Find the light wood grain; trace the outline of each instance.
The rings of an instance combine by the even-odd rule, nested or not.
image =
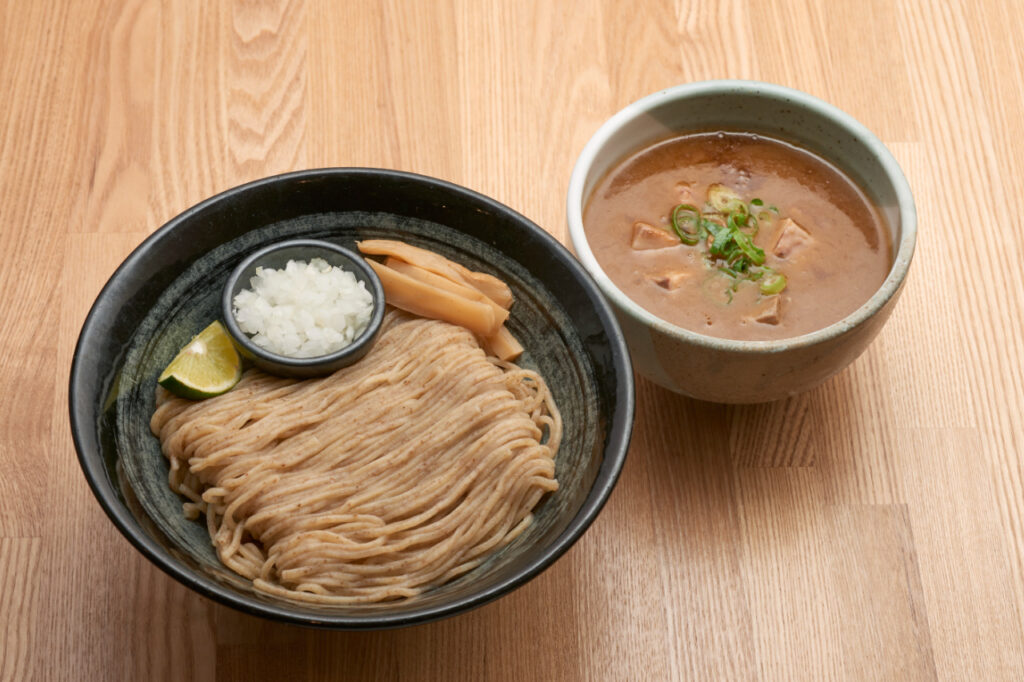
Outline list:
[[[1024,232],[1015,207],[1024,193],[1024,54],[1024,3],[902,0],[517,1],[277,0],[183,3],[125,0],[72,3],[0,1],[0,295],[0,680],[485,679],[803,679],[1024,680]],[[875,343],[850,369],[808,394],[770,405],[730,407],[693,402],[639,380],[637,420],[629,459],[610,502],[584,538],[547,572],[507,597],[463,616],[411,629],[373,633],[319,632],[261,621],[201,599],[150,565],[115,531],[91,496],[74,456],[67,418],[67,375],[77,334],[93,299],[118,264],[148,234],[189,205],[241,182],[302,167],[382,166],[430,174],[484,192],[526,214],[564,242],[564,193],[575,157],[602,121],[633,99],[676,83],[722,77],[763,79],[796,87],[834,102],[877,132],[902,164],[918,201],[920,233],[916,260],[897,310]]]

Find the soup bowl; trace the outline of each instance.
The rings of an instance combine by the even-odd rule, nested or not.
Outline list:
[[[756,403],[781,399],[813,388],[846,367],[863,352],[890,316],[908,272],[916,241],[916,210],[910,187],[896,160],[877,137],[848,114],[806,93],[768,83],[727,80],[685,84],[649,95],[625,107],[600,127],[581,152],[571,175],[567,198],[568,230],[574,250],[614,308],[628,342],[636,373],[670,390],[702,400],[726,403]],[[734,131],[766,136],[801,147],[830,162],[857,184],[881,214],[891,240],[893,260],[887,276],[872,296],[845,318],[809,333],[777,340],[757,341],[712,337],[667,322],[640,306],[612,282],[595,257],[583,222],[584,208],[599,181],[629,155],[673,135],[711,131]]]
[[[82,470],[99,503],[120,532],[151,562],[198,593],[251,614],[303,625],[342,629],[393,628],[453,615],[491,601],[526,583],[562,555],[585,531],[609,497],[626,457],[633,420],[633,386],[626,346],[613,314],[591,278],[564,246],[521,214],[476,192],[437,179],[384,169],[337,168],[296,172],[259,180],[224,192],[179,214],[145,240],[122,264],[101,291],[82,328],[71,368],[69,400],[71,429]],[[322,240],[354,250],[357,240],[393,238],[437,252],[470,268],[497,276],[508,284],[515,298],[507,325],[526,350],[517,362],[544,375],[563,417],[563,440],[554,462],[560,489],[539,501],[530,527],[467,574],[414,597],[377,603],[330,606],[299,602],[261,592],[218,560],[203,518],[188,521],[181,510],[183,500],[168,486],[168,463],[148,426],[153,413],[157,375],[190,338],[221,312],[222,293],[234,269],[268,246],[296,239]]]

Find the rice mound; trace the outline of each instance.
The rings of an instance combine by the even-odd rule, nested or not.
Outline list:
[[[313,258],[310,262],[290,260],[283,269],[258,267],[250,282],[250,289],[241,290],[233,299],[233,314],[239,326],[255,344],[273,353],[294,358],[316,357],[337,351],[350,344],[367,326],[372,315],[373,297],[353,273],[327,263],[323,258]]]

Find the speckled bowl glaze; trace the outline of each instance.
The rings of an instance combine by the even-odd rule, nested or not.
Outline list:
[[[304,625],[344,629],[388,628],[420,623],[459,613],[500,597],[531,579],[562,555],[589,526],[611,493],[625,458],[632,428],[634,394],[625,341],[611,311],[590,276],[561,244],[522,215],[484,196],[440,180],[394,171],[370,169],[323,169],[276,176],[231,189],[183,212],[146,239],[123,263],[102,290],[84,324],[73,359],[69,396],[72,433],[83,471],[98,500],[115,525],[137,549],[167,573],[199,593],[249,613]],[[325,240],[354,250],[357,239],[394,238],[436,251],[469,267],[504,278],[516,298],[507,324],[526,349],[519,363],[543,373],[565,420],[562,444],[555,460],[560,489],[542,500],[527,531],[471,572],[414,598],[386,603],[332,607],[298,603],[264,594],[218,562],[203,520],[187,521],[182,513],[182,499],[168,488],[168,464],[148,426],[154,407],[156,377],[184,343],[221,313],[222,290],[229,275],[244,258],[268,244],[296,238]]]
[[[841,110],[807,94],[777,85],[748,81],[722,80],[681,85],[648,96],[624,108],[605,123],[584,147],[571,176],[567,199],[567,217],[570,236],[577,255],[615,309],[627,339],[636,372],[673,391],[703,400],[727,403],[752,403],[776,400],[808,390],[843,369],[864,351],[889,317],[903,285],[916,244],[916,209],[908,182],[889,150],[866,128]],[[745,131],[781,139],[809,149],[836,165],[860,185],[880,210],[890,228],[894,258],[890,272],[877,292],[850,316],[813,333],[775,341],[741,341],[708,337],[663,321],[628,298],[602,270],[588,244],[582,221],[583,208],[596,183],[625,156],[671,134],[711,130]]]
[[[221,303],[221,319],[242,355],[262,370],[282,377],[307,378],[326,375],[357,361],[368,353],[379,334],[385,310],[384,294],[380,279],[361,255],[334,243],[320,240],[296,239],[271,244],[255,251],[238,264],[225,283]],[[354,338],[350,344],[334,352],[314,357],[296,358],[274,353],[256,344],[239,326],[234,314],[234,298],[244,289],[248,288],[257,268],[283,269],[291,260],[307,262],[315,258],[323,259],[330,265],[351,272],[373,297],[373,309],[367,327]]]

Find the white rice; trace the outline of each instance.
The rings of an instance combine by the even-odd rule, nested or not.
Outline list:
[[[334,352],[350,344],[367,326],[372,315],[373,297],[351,271],[329,265],[324,259],[314,258],[310,262],[289,260],[284,269],[257,268],[250,282],[251,289],[241,290],[233,299],[234,317],[242,331],[249,335],[254,343],[273,353],[296,358],[314,357]]]

